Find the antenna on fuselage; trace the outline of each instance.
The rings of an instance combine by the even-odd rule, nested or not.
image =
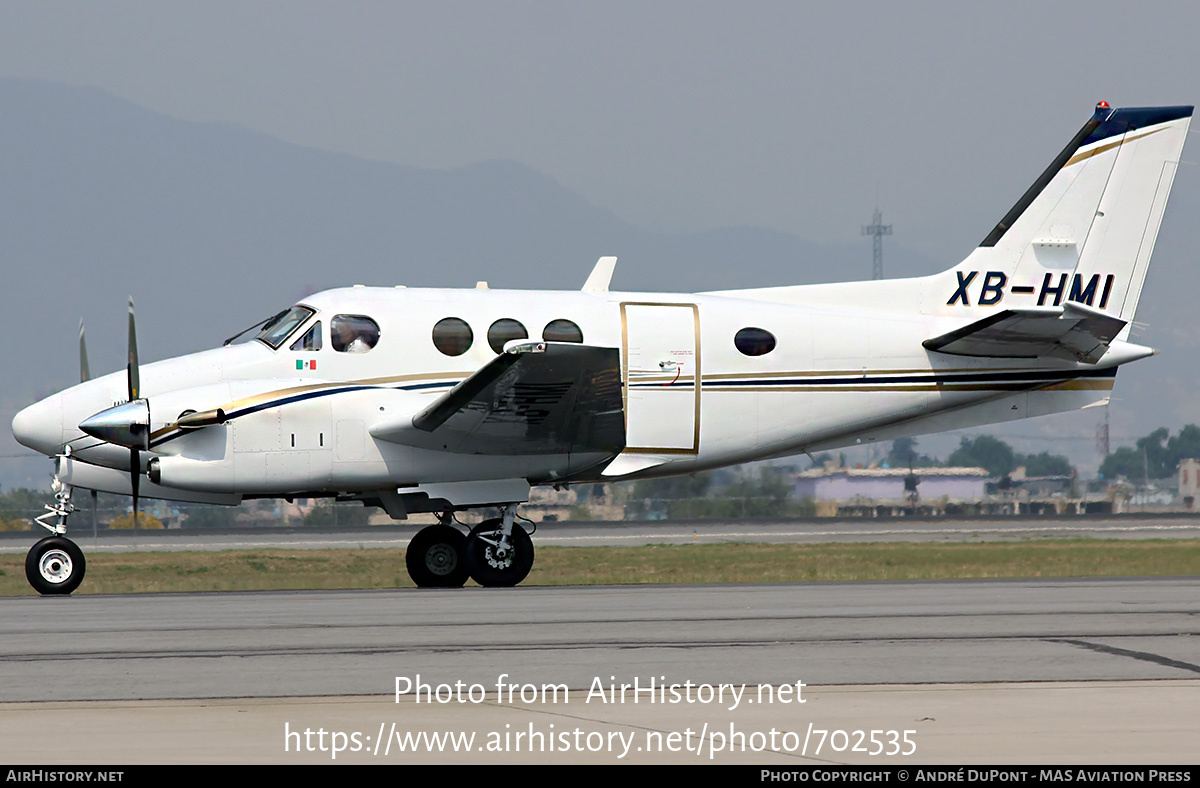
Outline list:
[[[614,256],[600,257],[582,288],[582,292],[599,293],[608,292],[611,279],[615,269],[615,265],[618,258]]]

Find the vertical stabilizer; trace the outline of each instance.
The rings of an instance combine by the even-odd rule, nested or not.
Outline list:
[[[1193,111],[1191,106],[1112,109],[1102,102],[1087,122],[973,252],[960,265],[936,277],[922,299],[925,312],[979,319],[993,309],[1028,309],[1061,307],[1070,300],[1129,323],[1133,317]],[[1126,339],[1127,327],[1117,339]]]

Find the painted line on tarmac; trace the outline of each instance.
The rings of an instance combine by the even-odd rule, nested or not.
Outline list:
[[[610,533],[590,535],[545,535],[539,538],[541,544],[556,544],[610,542],[652,542],[656,540],[709,541],[742,541],[748,539],[807,539],[823,537],[944,536],[1083,534],[1112,535],[1116,534],[1177,532],[1200,536],[1200,525],[1144,525],[1111,527],[1092,525],[1053,525],[1055,526],[983,528],[889,528],[848,530],[730,531],[702,531],[640,532],[632,534]],[[346,539],[257,541],[145,542],[113,542],[95,543],[87,536],[76,538],[91,552],[157,552],[262,549],[397,549],[407,546],[411,536],[364,540]],[[18,553],[28,551],[26,544],[0,548],[0,553]]]

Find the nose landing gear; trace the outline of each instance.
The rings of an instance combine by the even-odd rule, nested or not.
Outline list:
[[[73,542],[65,537],[67,517],[75,510],[71,500],[71,487],[61,482],[56,474],[52,483],[52,489],[55,495],[55,503],[44,505],[47,511],[34,520],[53,534],[37,542],[28,553],[25,564],[27,580],[35,590],[44,595],[63,595],[72,593],[82,582],[86,569],[86,562],[82,550]],[[47,522],[52,518],[57,520],[53,523]]]

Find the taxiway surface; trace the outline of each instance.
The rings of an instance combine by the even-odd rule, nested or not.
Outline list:
[[[1003,580],[695,586],[674,586],[223,593],[4,599],[0,627],[0,701],[263,697],[387,694],[392,676],[422,674],[428,681],[493,683],[499,671],[521,681],[562,683],[585,690],[595,675],[664,676],[671,680],[828,684],[1165,679],[1200,678],[1200,578],[1183,579]]]
[[[368,747],[341,753],[338,762],[365,762],[385,756],[393,762],[689,762],[842,763],[886,759],[851,750],[712,752],[717,734],[821,729],[914,731],[918,762],[1163,762],[1193,760],[1200,729],[1200,578],[958,581],[754,585],[233,593],[4,599],[0,603],[0,747],[36,762],[283,762],[332,760],[330,750],[303,748],[295,730],[353,731],[372,740],[428,730],[489,734],[578,730],[591,734],[635,733],[648,749],[620,757],[608,746],[550,753],[525,749],[436,751],[431,747],[382,756]],[[806,701],[744,703],[731,710],[731,699],[657,704],[587,700],[596,689],[652,680],[673,685],[793,686],[802,681]],[[395,699],[396,677],[418,678],[432,688],[478,685],[483,701],[421,703],[411,692]],[[528,702],[496,696],[497,685],[570,688],[572,701]],[[654,731],[687,743],[688,749],[650,751]]]

